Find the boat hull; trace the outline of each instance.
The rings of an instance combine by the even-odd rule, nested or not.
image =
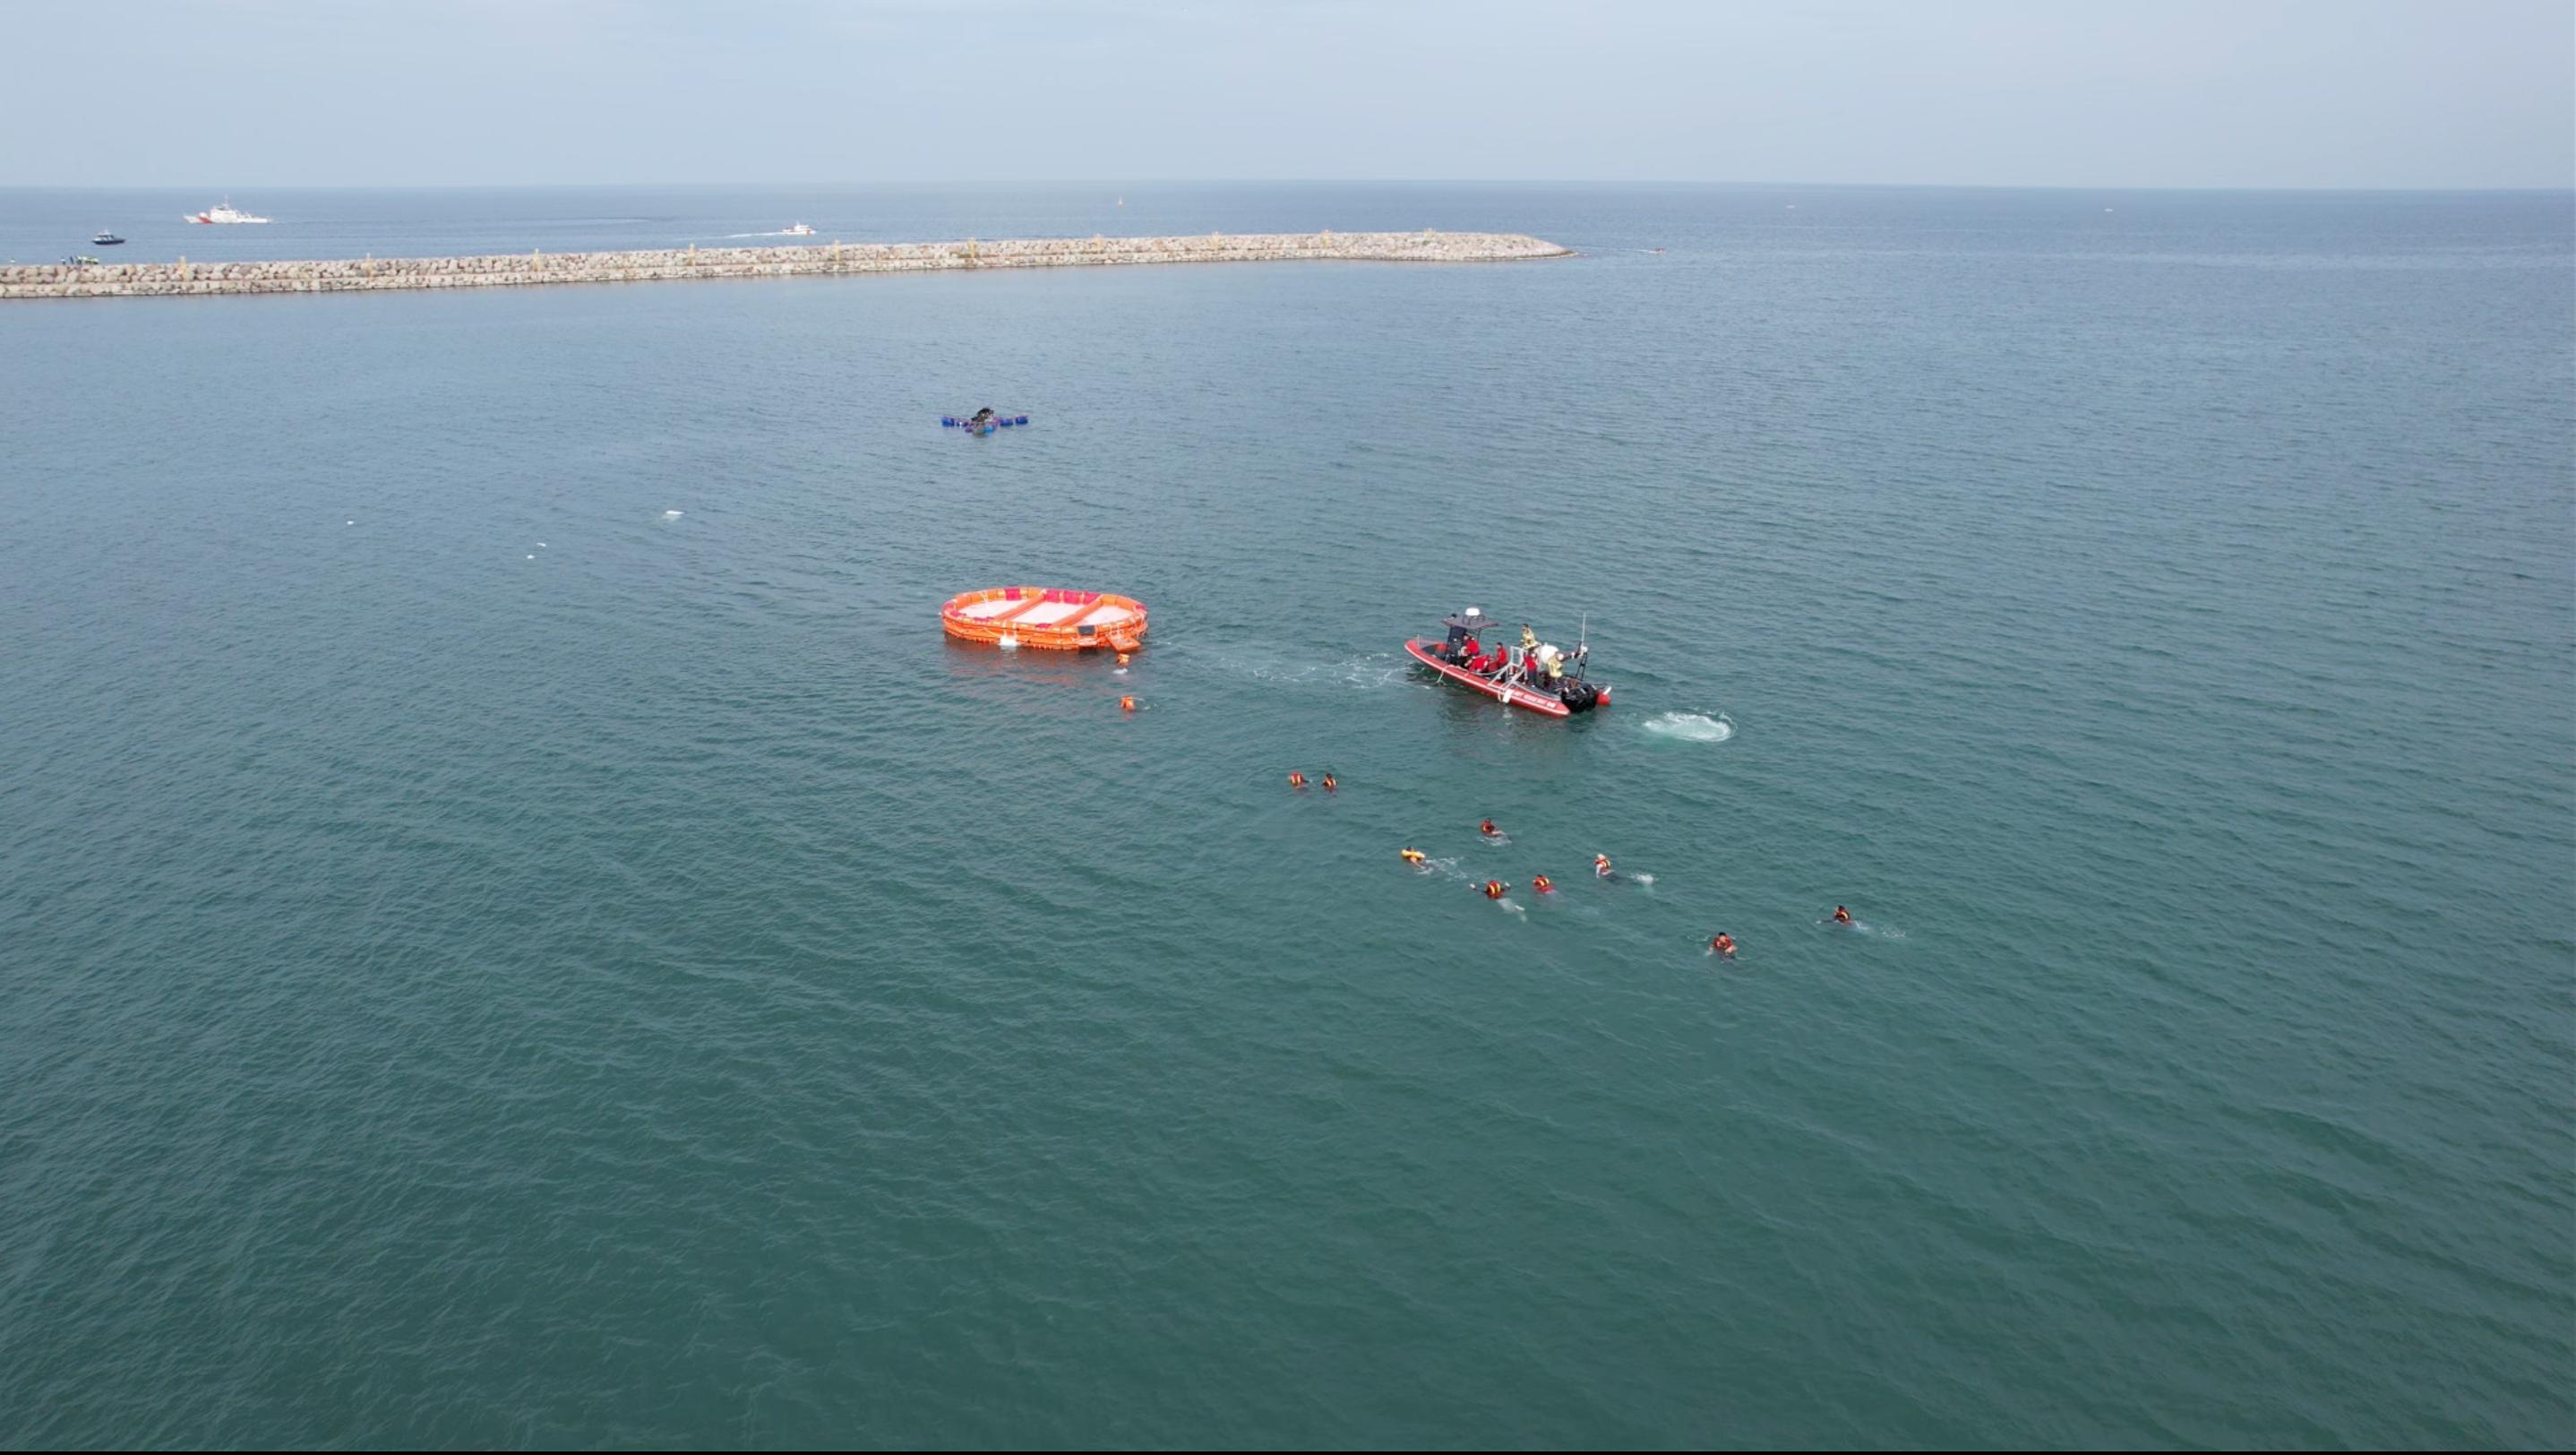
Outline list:
[[[1501,701],[1508,707],[1515,707],[1558,719],[1573,715],[1565,703],[1549,693],[1528,688],[1495,683],[1434,656],[1418,638],[1406,641],[1406,649],[1418,662],[1433,669],[1448,679]]]

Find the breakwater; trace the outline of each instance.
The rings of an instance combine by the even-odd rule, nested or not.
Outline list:
[[[432,258],[372,258],[268,262],[0,265],[0,299],[295,293],[967,270],[971,269],[1312,260],[1451,263],[1511,261],[1567,256],[1571,250],[1529,236],[1480,233],[1327,233],[874,244],[816,243],[803,245]]]

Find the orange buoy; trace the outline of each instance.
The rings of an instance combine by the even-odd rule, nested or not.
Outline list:
[[[1121,696],[1120,705],[1123,711],[1132,712],[1136,710],[1136,703],[1133,695]]]
[[[1147,610],[1142,603],[1125,596],[1082,590],[1014,586],[962,593],[941,607],[942,627],[948,634],[965,640],[1043,649],[1070,650],[1108,647],[1123,655],[1137,649],[1147,629]]]

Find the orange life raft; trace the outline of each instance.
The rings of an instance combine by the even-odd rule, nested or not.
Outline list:
[[[963,593],[941,607],[942,628],[953,637],[999,645],[1061,650],[1107,647],[1122,653],[1136,651],[1147,630],[1147,607],[1132,598],[1106,593],[1064,589],[1013,586]]]

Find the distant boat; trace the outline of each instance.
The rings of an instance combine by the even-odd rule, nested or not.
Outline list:
[[[268,224],[271,218],[252,215],[233,208],[228,199],[214,208],[186,217],[186,221],[199,224]]]
[[[783,230],[779,235],[800,236],[807,236],[814,235],[815,231],[811,226],[804,223],[798,222]]]
[[[93,246],[110,246],[123,244],[126,240],[107,230],[102,230],[93,237]]]

